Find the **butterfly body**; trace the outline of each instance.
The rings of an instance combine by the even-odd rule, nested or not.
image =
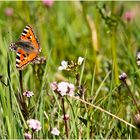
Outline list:
[[[20,40],[20,41],[13,43],[12,43],[10,47],[12,51],[13,50],[16,51],[20,48],[24,50],[25,52],[30,53],[34,52],[38,52],[39,51],[35,48],[34,47],[32,43],[27,41],[24,41]]]
[[[16,67],[18,70],[22,70],[26,65],[35,60],[38,56],[41,50],[40,45],[39,47],[39,43],[33,31],[31,26],[30,25],[26,25],[26,26],[23,31],[20,37],[19,41],[16,42],[11,44],[10,47],[12,50],[16,51]]]

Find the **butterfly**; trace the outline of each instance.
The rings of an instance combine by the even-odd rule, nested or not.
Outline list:
[[[38,56],[41,51],[41,49],[38,41],[35,35],[31,26],[30,25],[26,25],[26,26],[23,31],[21,35],[20,36],[19,40],[17,42],[11,43],[10,48],[11,49],[15,51],[16,51],[16,68],[19,70],[21,70],[27,66],[30,62],[34,62],[38,57]]]

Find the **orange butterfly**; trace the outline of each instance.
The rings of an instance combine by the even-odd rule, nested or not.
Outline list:
[[[23,31],[20,37],[19,41],[15,42],[16,43],[11,43],[10,47],[11,49],[16,51],[16,67],[18,70],[22,70],[25,66],[31,62],[32,62],[37,59],[38,56],[41,51],[41,49],[39,45],[39,43],[35,35],[31,26],[30,25],[26,25],[26,26]]]

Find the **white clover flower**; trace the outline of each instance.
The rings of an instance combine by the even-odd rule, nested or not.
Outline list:
[[[51,134],[58,136],[59,136],[60,132],[57,128],[53,128],[51,132]]]
[[[63,60],[61,63],[61,66],[58,67],[58,70],[66,70],[68,65],[68,62]]]
[[[84,59],[83,57],[78,57],[78,65],[81,65]]]

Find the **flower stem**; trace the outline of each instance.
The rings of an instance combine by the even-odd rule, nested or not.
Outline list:
[[[140,110],[134,97],[129,87],[126,82],[125,80],[124,83],[126,87],[129,92],[129,93],[133,100],[135,105],[136,105],[137,108],[139,113],[140,113]]]
[[[7,69],[8,77],[7,81],[7,85],[2,81],[1,81],[6,87],[8,85],[9,86],[9,90],[10,102],[11,110],[12,108],[12,100],[11,87],[10,85],[11,79],[10,67],[10,63],[9,58],[8,56]]]
[[[20,83],[21,95],[20,94],[22,102],[23,103],[25,103],[25,99],[23,95],[23,83],[22,72],[23,71],[19,70],[19,77]]]
[[[25,119],[26,121],[29,116],[29,113],[26,102],[25,103],[25,98],[23,94],[23,85],[22,72],[23,71],[19,70],[19,79],[20,83],[21,95],[20,93],[19,97],[20,95],[19,102],[21,106],[22,112]],[[26,113],[25,114],[25,112],[26,112]]]
[[[23,87],[22,76],[22,72],[23,71],[19,70],[19,77],[20,83],[21,93],[23,93]]]
[[[65,128],[67,140],[69,137],[68,131],[67,120],[65,118],[66,113],[65,110],[64,102],[64,98],[62,96],[62,107],[64,119]]]

